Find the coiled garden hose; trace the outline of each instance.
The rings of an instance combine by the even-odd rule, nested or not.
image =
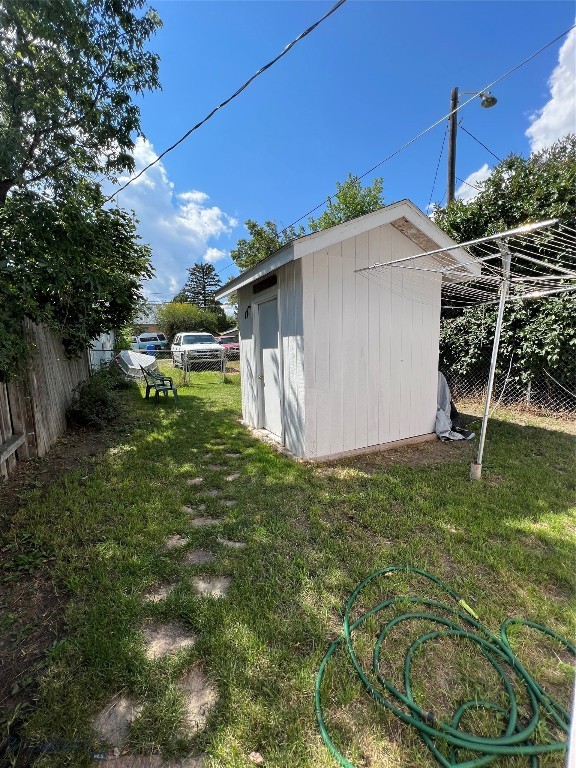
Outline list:
[[[561,643],[575,657],[576,649],[571,643],[543,625],[522,619],[508,618],[501,624],[499,638],[482,625],[476,613],[447,585],[431,574],[411,566],[390,566],[374,572],[358,585],[350,597],[345,608],[342,634],[331,644],[320,665],[315,684],[315,708],[320,731],[324,741],[338,763],[346,768],[356,768],[340,752],[329,735],[322,711],[321,688],[328,661],[340,647],[345,646],[356,673],[371,696],[404,723],[416,729],[434,757],[445,768],[477,768],[488,764],[499,756],[518,755],[529,757],[532,768],[539,766],[538,755],[566,749],[567,741],[535,742],[536,732],[543,716],[549,716],[560,729],[569,733],[569,714],[551,698],[525,668],[512,650],[508,637],[508,628],[519,624],[533,629]],[[463,638],[474,644],[498,675],[508,698],[508,709],[490,701],[473,699],[459,706],[449,723],[435,721],[433,714],[420,708],[412,696],[411,667],[413,656],[425,643],[443,637]],[[416,574],[432,582],[449,595],[456,605],[449,605],[424,597],[400,595],[380,602],[352,622],[350,617],[353,606],[366,586],[381,576],[392,576],[396,572]],[[405,654],[403,673],[404,693],[398,689],[380,673],[380,655],[383,642],[395,625],[414,620],[423,620],[439,627],[418,637]],[[422,610],[395,616],[379,632],[372,654],[372,672],[380,687],[369,680],[355,653],[351,635],[371,617],[399,603],[426,607]],[[505,721],[504,733],[496,737],[482,737],[458,728],[462,719],[471,709],[492,711]],[[531,713],[528,723],[520,722],[517,699],[511,679],[525,689]],[[475,753],[473,758],[458,762],[458,750]],[[451,618],[439,615],[439,611],[448,612]]]

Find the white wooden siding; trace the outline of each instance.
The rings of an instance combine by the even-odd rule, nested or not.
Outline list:
[[[283,443],[295,456],[304,457],[304,416],[305,412],[304,395],[304,349],[302,303],[302,261],[288,263],[278,271],[280,327],[280,335],[282,347],[283,380]]]
[[[322,456],[430,433],[434,429],[436,394],[440,300],[440,282],[438,277],[416,270],[389,268],[376,282],[353,270],[373,264],[419,253],[420,248],[390,225],[384,225],[318,251],[302,258],[305,390],[305,453],[307,457]]]
[[[275,287],[260,294],[253,295],[252,284],[238,290],[238,316],[240,336],[240,360],[242,391],[242,409],[244,422],[260,428],[259,395],[260,391],[258,378],[260,363],[256,337],[255,320],[257,316],[256,303],[277,296],[279,316],[282,414],[283,427],[282,442],[296,456],[304,456],[304,415],[305,411],[304,394],[304,357],[302,299],[302,262],[289,262],[275,272],[279,281]]]
[[[249,286],[238,290],[238,323],[240,339],[240,360],[242,403],[242,412],[244,421],[255,427],[259,426],[257,390],[257,371],[252,306],[252,288]]]

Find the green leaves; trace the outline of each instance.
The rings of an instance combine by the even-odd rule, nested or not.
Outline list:
[[[158,57],[143,48],[161,22],[155,11],[145,8],[144,0],[47,0],[37,3],[8,0],[0,5],[0,152],[0,206],[12,187],[25,188],[46,179],[53,190],[73,184],[84,174],[102,173],[110,177],[132,166],[133,135],[140,130],[139,110],[132,102],[130,93],[158,88]]]
[[[152,276],[149,247],[139,242],[134,217],[119,208],[103,209],[103,195],[98,188],[85,184],[80,186],[64,200],[42,200],[29,193],[13,194],[0,211],[0,232],[2,243],[0,261],[7,260],[11,266],[10,271],[3,271],[0,283],[0,380],[7,380],[28,357],[22,333],[23,319],[46,324],[62,338],[69,355],[78,354],[92,338],[112,328],[121,327],[131,320],[135,305],[142,300],[140,280]]]
[[[445,208],[435,210],[435,222],[459,243],[516,227],[525,223],[557,218],[576,229],[576,135],[569,135],[548,148],[526,159],[512,154],[496,166],[489,178],[481,184],[481,192],[468,204],[457,200]],[[522,302],[510,302],[506,309],[502,332],[500,360],[508,362],[514,354],[512,378],[525,384],[546,368],[561,382],[573,385],[576,380],[576,295],[566,294],[561,296]],[[441,366],[458,372],[473,375],[488,370],[496,316],[496,307],[481,307],[464,310],[461,316],[443,319],[441,329]],[[549,254],[541,253],[540,258],[551,259]]]
[[[376,178],[371,186],[363,187],[357,177],[350,174],[343,184],[337,183],[337,191],[334,197],[328,197],[327,207],[317,220],[309,217],[309,231],[314,232],[328,228],[381,208],[384,204],[382,196],[383,185],[381,178]],[[297,229],[291,226],[279,232],[276,221],[267,221],[262,225],[248,219],[245,223],[250,235],[249,239],[239,239],[236,249],[231,251],[231,257],[240,269],[244,271],[258,263],[291,241],[307,234],[306,229],[300,225]]]

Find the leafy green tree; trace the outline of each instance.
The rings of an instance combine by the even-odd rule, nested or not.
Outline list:
[[[74,186],[82,176],[98,174],[113,177],[121,171],[135,168],[131,152],[134,145],[133,137],[140,130],[140,112],[128,94],[158,87],[158,56],[145,50],[146,41],[162,23],[154,10],[145,8],[145,0],[3,0],[0,4],[0,206],[4,204],[9,191],[14,188],[24,189],[33,185],[50,188],[56,193],[63,187]]]
[[[327,199],[327,207],[317,219],[309,218],[309,228],[311,232],[323,230],[377,210],[384,206],[383,195],[383,178],[376,178],[371,186],[362,187],[361,181],[350,173],[345,183],[336,183],[337,190],[335,195]]]
[[[513,154],[496,166],[489,178],[481,184],[481,192],[468,203],[457,200],[445,208],[436,208],[434,217],[437,224],[459,243],[513,228],[529,222],[557,218],[576,229],[576,135],[570,135],[527,159]],[[562,382],[576,384],[576,295],[566,294],[560,296],[508,303],[503,322],[500,360],[508,362],[514,354],[513,378],[527,383],[545,367]],[[458,317],[444,317],[441,328],[441,366],[468,374],[486,371],[490,358],[496,314],[496,307],[477,307],[464,310]]]
[[[179,303],[174,301],[165,304],[157,310],[157,323],[162,331],[171,341],[177,333],[191,331],[206,331],[212,333],[219,333],[218,318],[215,313],[201,309],[197,306],[187,302]]]
[[[305,233],[302,227],[299,232],[292,227],[279,232],[277,223],[273,221],[267,221],[262,225],[252,220],[247,220],[245,224],[251,237],[238,240],[236,248],[230,254],[232,259],[242,271],[247,270],[281,248],[281,247]]]
[[[142,299],[141,280],[152,276],[149,247],[139,242],[135,220],[131,214],[115,207],[104,210],[102,193],[98,187],[85,184],[60,201],[40,199],[31,192],[13,192],[0,212],[0,380],[6,380],[25,360],[26,349],[22,337],[22,324],[25,319],[44,324],[57,333],[70,355],[79,354],[92,338],[112,328],[121,328],[132,320],[134,308]]]
[[[382,179],[375,179],[371,186],[363,187],[357,177],[350,175],[343,184],[337,183],[337,191],[334,197],[328,197],[326,210],[317,219],[309,218],[309,231],[314,232],[327,228],[373,211],[383,206],[382,191]],[[245,223],[251,237],[239,240],[235,249],[231,251],[231,258],[242,271],[247,270],[290,242],[307,234],[306,229],[301,226],[297,229],[292,226],[279,231],[276,221],[267,221],[262,225],[249,219]]]

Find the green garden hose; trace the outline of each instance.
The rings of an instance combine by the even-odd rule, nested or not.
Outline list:
[[[338,763],[346,768],[356,768],[340,752],[329,735],[322,711],[321,687],[328,662],[339,648],[345,647],[356,673],[371,696],[404,723],[416,729],[434,757],[445,768],[481,768],[500,756],[519,755],[529,757],[532,768],[539,766],[538,754],[566,750],[567,741],[551,741],[536,743],[537,729],[543,716],[548,716],[564,732],[569,732],[569,714],[549,696],[524,667],[512,650],[508,637],[508,628],[515,625],[527,626],[561,643],[575,657],[576,647],[545,626],[522,619],[510,618],[502,623],[499,638],[481,625],[475,612],[449,587],[433,575],[411,566],[390,566],[374,572],[358,585],[350,597],[345,608],[342,634],[331,644],[322,661],[317,675],[315,689],[315,708],[320,731],[324,741]],[[420,708],[412,696],[411,667],[413,656],[428,642],[443,637],[461,638],[472,643],[498,674],[508,699],[507,709],[491,701],[474,699],[459,706],[449,723],[437,722],[432,714]],[[432,582],[449,595],[456,605],[449,605],[423,597],[400,595],[380,602],[352,622],[350,616],[353,607],[365,587],[379,577],[392,576],[396,572],[416,574]],[[383,643],[393,627],[412,620],[422,620],[438,626],[414,640],[405,656],[403,673],[404,693],[383,677],[380,671],[380,655]],[[352,636],[368,619],[398,604],[424,606],[423,610],[397,615],[385,624],[377,636],[372,655],[372,672],[379,686],[369,680],[355,653]],[[458,728],[462,719],[472,708],[493,712],[505,721],[504,732],[495,737],[482,737]],[[528,722],[521,721],[513,681],[525,691],[531,712]],[[473,758],[458,762],[459,749],[474,754]],[[440,611],[450,614],[450,618],[439,615]]]

